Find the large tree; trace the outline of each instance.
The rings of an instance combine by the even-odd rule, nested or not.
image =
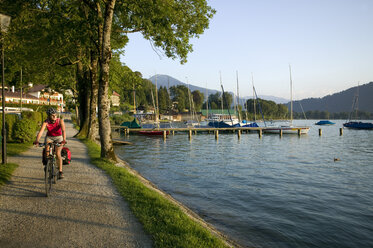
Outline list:
[[[203,33],[209,24],[209,19],[214,15],[214,10],[209,6],[205,0],[183,1],[185,0],[157,0],[153,1],[143,0],[120,1],[112,0],[107,0],[105,6],[104,25],[102,49],[101,60],[101,73],[99,97],[100,134],[101,138],[101,156],[115,160],[115,156],[110,138],[111,134],[108,113],[107,93],[109,74],[109,66],[111,55],[111,50],[110,39],[112,31],[113,17],[121,24],[119,32],[129,33],[134,32],[141,32],[145,39],[152,41],[153,45],[162,49],[167,57],[174,58],[179,58],[182,64],[186,62],[188,53],[192,51],[191,38],[196,37]]]
[[[119,50],[124,48],[128,40],[127,33],[139,32],[156,47],[161,48],[166,56],[175,59],[179,59],[181,63],[186,63],[188,53],[192,52],[191,38],[197,37],[205,31],[215,11],[208,5],[206,0],[195,0],[191,1],[179,0],[79,0],[38,0],[32,1],[10,0],[4,0],[0,3],[2,9],[14,17],[17,24],[15,29],[20,35],[17,40],[26,45],[28,39],[32,44],[26,49],[11,49],[16,53],[23,51],[27,53],[38,50],[40,52],[34,52],[37,63],[33,63],[28,66],[18,65],[18,68],[25,67],[25,71],[36,71],[41,68],[45,75],[49,75],[46,80],[56,78],[62,79],[62,73],[53,73],[61,71],[58,67],[69,67],[71,72],[74,65],[76,78],[76,87],[72,87],[79,96],[80,116],[83,134],[91,129],[95,119],[95,104],[98,88],[98,101],[99,131],[101,143],[101,157],[116,160],[111,138],[111,130],[109,118],[109,95],[110,63],[112,56],[112,49]],[[25,56],[21,56],[16,60],[19,62],[24,61]],[[21,12],[22,18],[18,17]]]

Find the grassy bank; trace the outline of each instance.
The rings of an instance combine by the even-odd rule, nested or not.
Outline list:
[[[87,145],[92,163],[106,172],[112,179],[119,192],[129,204],[133,212],[143,225],[146,232],[152,236],[155,247],[189,247],[193,248],[198,247],[228,247],[224,241],[211,233],[199,223],[193,220],[176,205],[166,198],[157,192],[146,187],[136,176],[132,174],[125,168],[119,167],[108,161],[100,158],[100,147],[96,144],[87,140],[82,141]]]
[[[10,163],[8,163],[4,165],[0,164],[0,186],[6,183],[11,177],[13,172],[18,166],[18,164]],[[7,155],[10,156],[15,156],[25,151],[30,148],[32,144],[30,143],[8,143],[7,146]],[[0,150],[0,157],[1,155],[1,148]]]

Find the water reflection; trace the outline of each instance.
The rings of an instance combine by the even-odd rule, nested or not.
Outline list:
[[[236,134],[219,134],[219,139],[215,141],[215,136],[204,134],[193,135],[192,140],[188,141],[188,134],[169,136],[166,143],[162,138],[148,138],[133,135],[125,139],[136,145],[116,148],[116,152],[133,167],[161,188],[190,207],[207,220],[245,246],[264,247],[349,247],[373,247],[372,231],[373,225],[372,207],[373,203],[373,170],[371,162],[373,150],[373,132],[363,131],[344,130],[343,136],[339,136],[339,128],[343,122],[339,121],[335,126],[322,127],[322,136],[319,136],[318,128],[311,128],[309,134],[300,136],[294,135],[264,135],[260,140],[257,133],[243,134],[239,140]],[[334,158],[341,159],[334,163]]]

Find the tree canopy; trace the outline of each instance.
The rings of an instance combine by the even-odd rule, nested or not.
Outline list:
[[[123,52],[128,41],[128,33],[139,32],[156,47],[161,49],[167,57],[177,59],[182,63],[186,63],[188,54],[193,51],[191,42],[191,38],[197,38],[208,28],[210,20],[215,12],[208,4],[206,0],[195,0],[191,1],[177,0],[157,0],[153,1],[143,0],[36,0],[32,1],[14,0],[2,0],[0,4],[0,10],[12,17],[10,32],[4,44],[6,48],[7,83],[16,86],[20,85],[20,74],[21,68],[23,73],[23,82],[44,83],[56,89],[64,89],[71,88],[77,97],[80,123],[81,129],[79,134],[94,137],[88,132],[95,130],[96,106],[98,106],[99,126],[99,132],[101,143],[101,156],[115,160],[111,138],[109,115],[109,97],[112,90],[118,91],[123,98],[130,101],[136,95],[141,103],[145,105],[150,102],[147,96],[149,85],[138,72],[133,72],[124,64],[120,63],[117,54]],[[160,93],[165,101],[161,103],[163,111],[169,103],[163,88]],[[195,96],[198,103],[198,93]]]

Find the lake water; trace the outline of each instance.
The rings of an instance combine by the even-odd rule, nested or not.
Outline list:
[[[260,140],[257,133],[243,134],[240,140],[235,134],[220,134],[217,142],[212,134],[203,134],[193,135],[191,142],[186,134],[169,135],[165,142],[162,137],[146,137],[132,135],[123,139],[133,142],[133,146],[116,147],[116,153],[136,170],[163,190],[193,210],[218,229],[245,247],[362,247],[373,247],[373,131],[344,130],[343,136],[339,136],[339,129],[344,121],[337,121],[335,126],[318,126],[312,125],[315,121],[302,121],[298,123],[311,125],[311,129],[307,136],[285,135],[281,138],[277,135],[265,135]],[[318,135],[318,128],[322,128],[322,137]]]

